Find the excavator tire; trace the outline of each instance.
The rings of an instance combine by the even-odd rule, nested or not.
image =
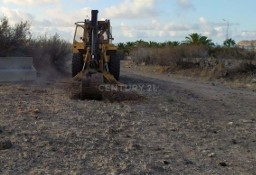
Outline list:
[[[119,80],[120,72],[120,59],[119,55],[115,52],[110,52],[109,57],[110,55],[110,60],[108,64],[109,70],[109,72],[113,75],[116,80]]]
[[[84,60],[83,62],[82,54],[80,53],[74,53],[72,59],[72,77],[75,77],[83,68]]]

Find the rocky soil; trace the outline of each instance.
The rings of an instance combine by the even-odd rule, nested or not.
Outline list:
[[[29,83],[0,84],[0,174],[18,175],[23,174],[114,174],[197,174],[241,174],[256,175],[256,92],[244,89],[229,88],[220,84],[176,78],[169,75],[155,75],[130,68],[124,66],[120,81],[130,86],[121,92],[105,92],[104,101],[80,100],[75,90],[78,86],[68,78]]]

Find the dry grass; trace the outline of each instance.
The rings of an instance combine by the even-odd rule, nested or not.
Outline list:
[[[125,174],[207,174],[210,170],[215,174],[236,174],[243,172],[252,175],[255,171],[255,158],[251,156],[255,151],[255,138],[253,133],[255,124],[255,94],[251,92],[234,90],[188,81],[184,84],[165,81],[144,77],[139,78],[123,76],[124,84],[141,82],[159,84],[161,89],[155,93],[150,93],[145,90],[140,93],[147,100],[130,100],[110,102],[106,101],[75,100],[69,98],[70,88],[68,81],[54,82],[48,85],[34,84],[4,84],[0,85],[1,98],[0,103],[0,130],[0,141],[10,140],[13,146],[6,150],[1,150],[0,159],[0,174],[11,174],[15,175],[26,174]],[[218,164],[224,161],[229,166],[225,168]],[[214,153],[213,157],[208,156]],[[33,117],[34,112],[37,117]]]
[[[141,63],[143,62],[148,65],[153,65],[170,66],[179,64],[179,62],[181,62],[182,58],[204,57],[208,57],[208,48],[206,47],[200,46],[186,45],[183,45],[179,46],[168,46],[161,48],[155,48],[143,47],[134,49],[131,53],[132,56],[135,63]]]
[[[221,47],[211,48],[202,46],[188,45],[181,45],[179,46],[168,46],[160,48],[156,48],[142,47],[134,49],[131,53],[132,54],[133,62],[138,65],[144,65],[145,69],[151,70],[152,72],[161,73],[168,72],[186,76],[190,76],[199,77],[210,80],[213,79],[224,79],[230,81],[238,81],[242,83],[249,83],[252,79],[256,77],[256,66],[254,62],[256,61],[256,52],[252,51],[248,51],[243,49],[237,48],[233,48]],[[194,61],[199,58],[208,64],[201,66],[199,61]],[[230,62],[236,66],[230,66],[226,65],[226,61]],[[210,60],[215,60],[213,61],[217,63],[212,64]]]

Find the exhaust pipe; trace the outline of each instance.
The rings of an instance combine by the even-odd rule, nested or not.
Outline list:
[[[92,10],[91,13],[91,36],[90,40],[91,46],[91,55],[93,62],[98,61],[99,57],[98,59],[98,48],[99,50],[98,45],[98,10]],[[93,67],[96,66],[95,64]]]
[[[91,13],[91,26],[93,27],[97,27],[98,25],[98,12],[100,11],[96,10],[92,10]]]

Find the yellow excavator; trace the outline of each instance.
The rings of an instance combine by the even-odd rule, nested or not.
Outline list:
[[[120,85],[122,84],[118,82],[120,73],[120,58],[117,53],[117,48],[112,42],[113,38],[111,29],[110,20],[98,21],[98,10],[91,10],[91,20],[87,19],[83,22],[75,22],[76,27],[75,32],[73,43],[72,71],[72,77],[77,80],[81,81],[82,85],[81,94],[81,98],[86,99],[94,99],[99,100],[103,98],[103,94],[102,89],[98,87],[105,84],[103,83],[108,83]]]

